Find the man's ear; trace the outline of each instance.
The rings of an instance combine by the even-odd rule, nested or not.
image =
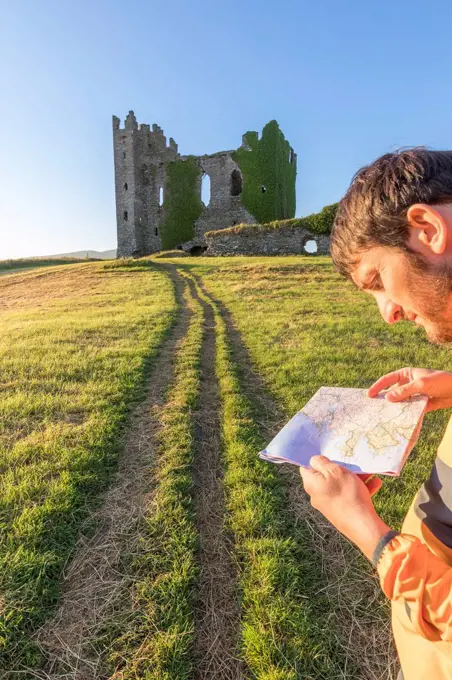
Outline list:
[[[412,229],[408,244],[415,250],[424,254],[430,253],[436,255],[442,254],[446,249],[448,229],[443,211],[441,210],[442,206],[435,207],[427,204],[414,204],[408,209],[407,216],[408,221]]]

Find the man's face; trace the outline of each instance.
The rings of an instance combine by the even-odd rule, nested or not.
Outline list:
[[[359,263],[351,275],[356,285],[374,296],[383,318],[389,325],[405,319],[425,328],[428,339],[433,343],[440,344],[452,342],[452,272],[449,263],[440,265],[426,262],[421,270],[413,264],[409,255],[392,248],[376,246],[363,253]]]

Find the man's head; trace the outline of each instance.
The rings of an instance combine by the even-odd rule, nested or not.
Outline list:
[[[385,322],[392,323],[405,319],[424,327],[430,340],[437,343],[452,342],[452,151],[430,151],[421,147],[385,155],[358,171],[339,206],[331,236],[331,252],[333,260],[340,272],[352,279],[357,286],[373,293]]]

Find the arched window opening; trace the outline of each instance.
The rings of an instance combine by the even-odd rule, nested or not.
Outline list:
[[[207,249],[207,246],[195,245],[191,247],[189,251],[191,256],[202,256]]]
[[[124,150],[123,155],[123,159],[126,159],[126,153]]]
[[[124,212],[124,221],[128,221],[128,212],[126,209]]]
[[[128,184],[126,181],[124,184],[124,188],[127,192],[128,188]]]
[[[206,207],[210,204],[211,194],[211,182],[210,178],[208,174],[204,173],[202,177],[201,192],[201,199]]]
[[[242,190],[242,177],[240,172],[238,169],[234,169],[231,174],[231,188],[230,192],[231,196],[237,196],[241,194]]]
[[[318,251],[318,246],[317,242],[313,239],[311,239],[306,242],[304,246],[304,250],[309,254],[316,254]]]
[[[161,206],[163,205],[164,197],[164,192],[163,187],[160,187],[159,192],[159,206]]]
[[[158,236],[158,229],[159,228],[155,227],[155,236]]]

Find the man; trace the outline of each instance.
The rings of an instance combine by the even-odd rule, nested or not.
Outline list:
[[[339,206],[331,238],[331,254],[336,267],[360,288],[374,296],[384,321],[391,324],[406,319],[424,328],[433,343],[452,343],[452,151],[432,151],[419,148],[385,155],[357,173]],[[432,473],[415,498],[400,532],[392,531],[376,513],[370,497],[381,487],[381,479],[358,476],[320,456],[311,458],[311,469],[300,469],[303,482],[312,504],[367,556],[376,566],[383,591],[392,602],[393,630],[402,669],[400,677],[406,680],[452,680],[452,419],[441,443]],[[396,402],[416,393],[429,396],[428,410],[452,407],[452,373],[422,369],[404,368],[382,377],[368,390],[371,398],[387,388],[386,398]]]

